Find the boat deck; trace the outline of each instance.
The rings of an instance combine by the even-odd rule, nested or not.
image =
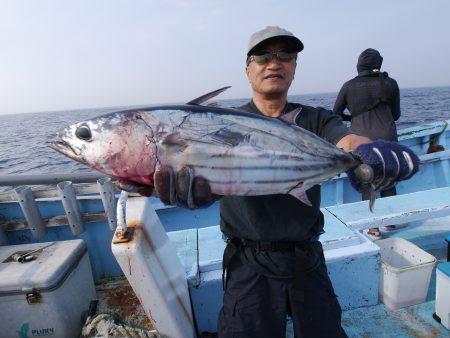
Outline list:
[[[371,337],[378,338],[389,337],[408,338],[417,337],[426,338],[449,337],[449,331],[443,326],[434,320],[431,316],[434,311],[434,300],[430,300],[425,303],[411,306],[406,308],[394,310],[387,309],[383,304],[364,308],[360,308],[344,311],[342,319],[342,324],[348,336],[352,338]]]
[[[419,304],[395,310],[388,309],[382,302],[374,306],[361,307],[343,311],[342,324],[349,337],[372,337],[376,338],[389,337],[412,337],[431,338],[450,337],[450,331],[431,317],[435,311],[436,276],[434,267],[425,303]],[[99,297],[98,313],[115,313],[125,324],[142,327],[151,330],[151,325],[127,281],[125,278],[103,279],[97,286],[97,293]],[[403,229],[391,232],[383,232],[383,238],[398,237],[407,239],[434,256],[440,262],[445,262],[447,258],[447,247],[444,238],[446,233],[450,233],[450,216],[423,221],[411,222]],[[292,324],[288,322],[287,337],[294,337]],[[215,334],[208,333],[201,337],[215,337]]]
[[[395,310],[391,310],[381,303],[374,306],[352,309],[343,312],[342,320],[342,324],[346,332],[349,337],[374,337],[378,338],[387,337],[416,337],[427,338],[450,337],[450,331],[433,319],[432,315],[435,311],[436,269],[434,269],[431,278],[427,296],[426,302]],[[446,261],[443,249],[439,250],[427,250],[438,259],[438,263]]]
[[[129,283],[125,277],[114,277],[110,278],[105,278],[95,285],[98,299],[97,313],[105,313],[113,315],[128,325],[140,327],[149,330],[155,330],[149,319],[146,315],[139,301]]]

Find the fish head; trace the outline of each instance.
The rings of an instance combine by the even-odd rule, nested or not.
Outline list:
[[[105,115],[90,120],[77,123],[69,126],[57,133],[58,139],[48,143],[50,147],[70,158],[89,166],[94,169],[114,177],[143,184],[153,185],[153,175],[156,164],[156,148],[153,136],[153,130],[142,118],[138,111],[128,111]]]

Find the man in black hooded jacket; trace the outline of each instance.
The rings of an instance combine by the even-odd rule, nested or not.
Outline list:
[[[362,52],[358,59],[357,67],[358,75],[354,78],[344,83],[337,97],[334,107],[333,112],[343,117],[344,121],[351,121],[351,130],[356,134],[366,136],[373,140],[380,139],[392,141],[397,141],[397,133],[395,122],[400,116],[400,97],[398,84],[395,80],[389,77],[387,72],[380,71],[383,59],[377,50],[369,48]],[[343,114],[346,108],[349,110],[351,115]]]
[[[380,71],[383,59],[379,52],[373,48],[368,48],[361,53],[358,59],[357,67],[358,75],[344,84],[338,94],[333,110],[333,112],[341,116],[346,121],[351,121],[351,129],[353,133],[368,137],[373,140],[379,139],[393,141],[398,141],[397,136],[397,131],[395,123],[400,117],[400,96],[398,84],[395,80],[389,77],[387,72]],[[380,196],[384,197],[396,195],[396,191],[395,187],[391,187],[380,192]],[[378,228],[371,228],[368,233],[374,239],[382,238]],[[394,230],[396,226],[386,226],[385,230]],[[345,109],[349,109],[350,115],[344,114]],[[369,196],[363,195],[363,200],[369,199]]]

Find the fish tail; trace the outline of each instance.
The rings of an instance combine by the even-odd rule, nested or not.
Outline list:
[[[376,196],[376,192],[374,188],[372,186],[369,193],[369,209],[372,213],[373,212],[373,208],[375,204]]]

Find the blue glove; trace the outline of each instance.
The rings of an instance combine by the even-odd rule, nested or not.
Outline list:
[[[379,191],[386,190],[396,185],[398,181],[409,179],[418,171],[419,165],[419,158],[411,149],[396,142],[378,140],[371,143],[360,145],[351,153],[364,164],[369,165],[373,171],[373,180],[369,183],[372,190]],[[367,182],[362,182],[360,178],[356,175],[354,169],[347,173],[351,183],[356,190],[363,192],[367,189]]]

